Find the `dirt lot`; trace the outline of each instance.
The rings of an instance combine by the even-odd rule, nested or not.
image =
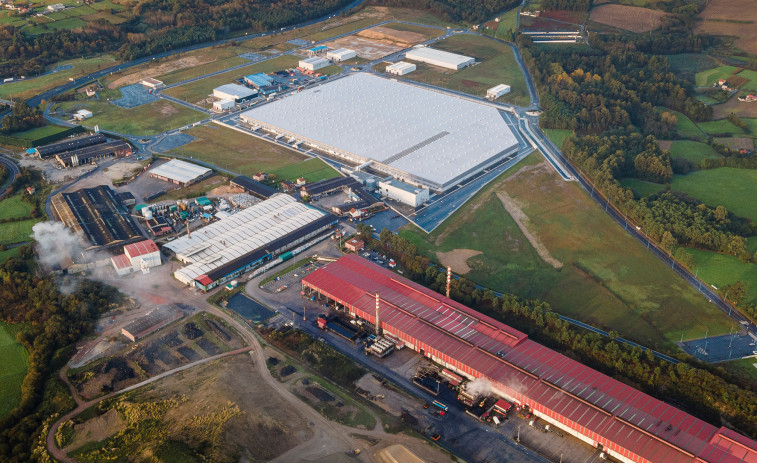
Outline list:
[[[158,66],[128,74],[118,78],[107,85],[108,88],[113,89],[132,84],[138,83],[145,78],[158,76],[172,72],[181,69],[198,66],[216,60],[209,57],[202,59],[196,56],[187,56],[182,58],[163,63]]]
[[[755,9],[753,0],[711,0],[699,16],[704,20],[697,25],[695,32],[739,37],[735,44],[741,49],[752,54],[757,54],[757,28],[755,24],[757,20],[757,9]]]
[[[400,45],[394,42],[382,42],[373,40],[355,35],[344,37],[323,44],[330,48],[347,48],[355,50],[358,57],[373,60],[378,59],[406,48],[406,46]]]
[[[468,249],[456,249],[448,252],[437,252],[436,254],[441,264],[445,267],[450,266],[454,272],[461,275],[466,274],[472,270],[467,263],[468,259],[481,254],[482,252]]]
[[[407,31],[400,31],[389,27],[377,26],[372,28],[361,31],[356,35],[384,43],[394,43],[405,48],[417,43],[425,41],[428,37],[425,35],[417,32]]]
[[[41,171],[44,178],[51,183],[64,183],[75,179],[95,169],[95,166],[88,164],[66,169],[60,169],[56,168],[57,162],[53,159],[42,160],[36,157],[24,155],[19,159],[20,166],[29,167]]]
[[[646,32],[654,30],[660,27],[662,17],[665,16],[665,12],[645,8],[622,5],[610,4],[605,4],[591,9],[590,20],[603,24],[638,33]]]

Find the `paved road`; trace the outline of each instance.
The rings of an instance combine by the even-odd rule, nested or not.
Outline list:
[[[19,168],[13,159],[9,157],[4,154],[0,153],[0,164],[4,165],[7,169],[11,175],[0,186],[0,200],[7,194],[7,190],[16,178],[20,173]]]

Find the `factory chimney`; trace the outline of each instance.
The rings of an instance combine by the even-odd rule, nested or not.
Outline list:
[[[376,335],[379,336],[381,335],[380,327],[379,306],[380,300],[379,295],[377,292],[375,296],[376,300],[376,315],[375,319],[376,323]]]
[[[447,266],[447,272],[446,291],[446,297],[449,298],[450,296],[451,275],[451,266]]]
[[[189,221],[186,222],[187,230],[187,237],[190,238],[191,238],[191,234],[190,230]]]

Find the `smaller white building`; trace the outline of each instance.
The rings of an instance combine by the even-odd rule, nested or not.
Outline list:
[[[405,58],[411,60],[421,62],[453,70],[458,70],[475,63],[475,58],[431,48],[425,47],[417,47],[406,53]]]
[[[416,70],[416,65],[408,62],[401,61],[388,66],[387,66],[385,70],[387,74],[398,75],[400,76],[408,74]]]
[[[150,240],[145,240],[136,243],[130,244],[124,247],[124,254],[118,255],[111,258],[111,261],[118,276],[125,276],[132,272],[142,271],[144,273],[149,273],[149,268],[159,266],[162,262],[159,250],[154,241]]]
[[[213,110],[218,112],[222,112],[231,109],[235,108],[235,100],[228,98],[223,99],[213,102]]]
[[[220,100],[230,99],[236,102],[248,100],[255,97],[258,93],[257,90],[251,89],[245,86],[237,84],[225,84],[218,87],[213,90],[213,96]]]
[[[400,181],[395,179],[384,181],[379,181],[379,191],[381,195],[414,207],[417,207],[429,200],[430,192],[428,188],[417,187]]]
[[[61,11],[65,9],[65,7],[62,3],[58,3],[56,4],[48,5],[46,9],[49,12],[54,12]]]
[[[164,83],[162,81],[152,78],[149,77],[144,79],[140,82],[143,86],[154,90],[159,88],[164,87]]]
[[[512,88],[508,85],[504,84],[500,84],[487,90],[486,99],[494,100],[510,92]]]
[[[337,62],[341,62],[356,57],[356,53],[354,50],[343,48],[326,52],[326,57],[330,60]]]
[[[299,61],[299,67],[306,70],[315,71],[321,69],[330,65],[330,61],[324,58],[318,57],[314,57],[305,59]]]
[[[93,113],[90,111],[85,109],[81,109],[79,110],[73,114],[73,118],[79,121],[83,121],[84,120],[93,117]]]

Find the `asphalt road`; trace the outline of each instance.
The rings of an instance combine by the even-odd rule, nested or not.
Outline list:
[[[13,160],[0,153],[0,164],[2,164],[7,168],[10,173],[10,175],[0,187],[0,200],[7,194],[7,189],[13,182],[20,173],[19,168]]]

